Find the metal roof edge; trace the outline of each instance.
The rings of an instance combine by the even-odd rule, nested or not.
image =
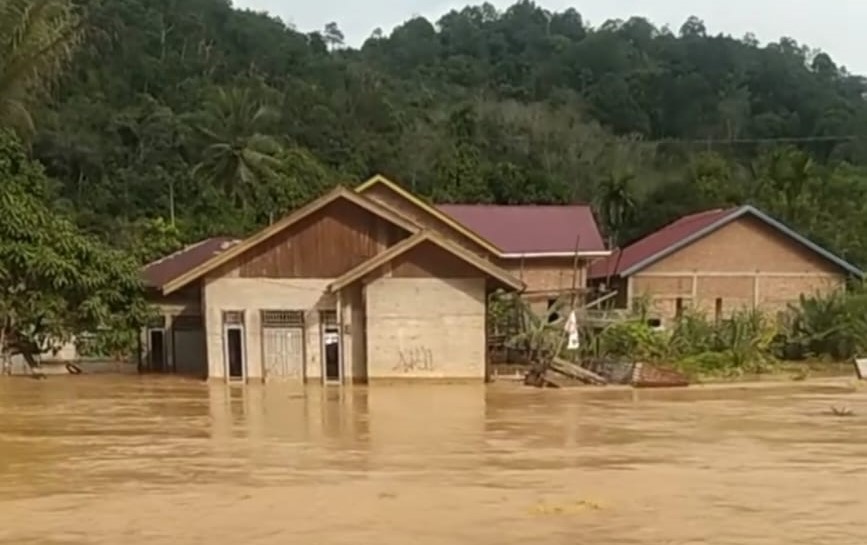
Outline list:
[[[861,279],[865,277],[864,271],[821,246],[813,242],[784,224],[751,205],[745,205],[743,208],[745,213],[751,214],[760,220],[791,238],[842,269]]]
[[[624,277],[634,274],[660,260],[710,234],[728,224],[747,215],[752,216],[775,229],[846,271],[860,279],[864,279],[866,274],[862,270],[825,249],[752,205],[742,205],[730,213],[704,228],[683,239],[678,242],[622,271],[619,276]]]

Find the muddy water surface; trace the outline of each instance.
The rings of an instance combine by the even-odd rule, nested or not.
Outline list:
[[[620,545],[711,544],[862,545],[867,542],[867,390],[810,386],[746,390],[543,392],[508,386],[398,386],[337,390],[254,387],[234,389],[172,379],[71,377],[38,382],[25,379],[0,381],[0,542],[13,544],[209,544],[383,544],[567,544]],[[850,407],[856,414],[848,419],[828,416],[831,405]]]

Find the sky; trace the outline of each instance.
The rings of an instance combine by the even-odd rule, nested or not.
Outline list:
[[[581,13],[586,21],[595,26],[614,18],[626,19],[634,15],[644,16],[658,26],[669,25],[675,32],[691,14],[704,20],[709,32],[730,34],[739,38],[751,31],[762,42],[775,41],[784,36],[795,38],[798,42],[828,52],[839,65],[846,66],[851,72],[867,75],[867,34],[863,30],[867,15],[867,1],[863,0],[537,0],[537,4],[553,11],[561,11],[573,6]],[[377,27],[388,33],[395,26],[414,16],[420,15],[434,21],[452,9],[458,9],[469,4],[480,4],[484,1],[422,0],[233,0],[236,7],[267,11],[303,31],[319,30],[334,20],[344,33],[348,45],[359,46]],[[515,1],[490,0],[492,4],[503,10]]]

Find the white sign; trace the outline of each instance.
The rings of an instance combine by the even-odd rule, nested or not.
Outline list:
[[[339,337],[338,333],[328,332],[324,334],[324,344],[328,345],[335,344],[339,343]]]
[[[564,328],[568,335],[568,339],[567,348],[570,350],[577,350],[580,346],[580,342],[578,329],[577,318],[574,310],[572,310],[565,324]]]

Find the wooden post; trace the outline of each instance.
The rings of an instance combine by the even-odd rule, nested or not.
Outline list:
[[[581,236],[579,232],[576,239],[573,263],[571,295],[570,314],[576,311],[577,295],[577,288],[579,264],[580,260],[579,257]],[[572,359],[573,363],[577,363],[579,354],[579,350],[575,350],[572,355]]]

